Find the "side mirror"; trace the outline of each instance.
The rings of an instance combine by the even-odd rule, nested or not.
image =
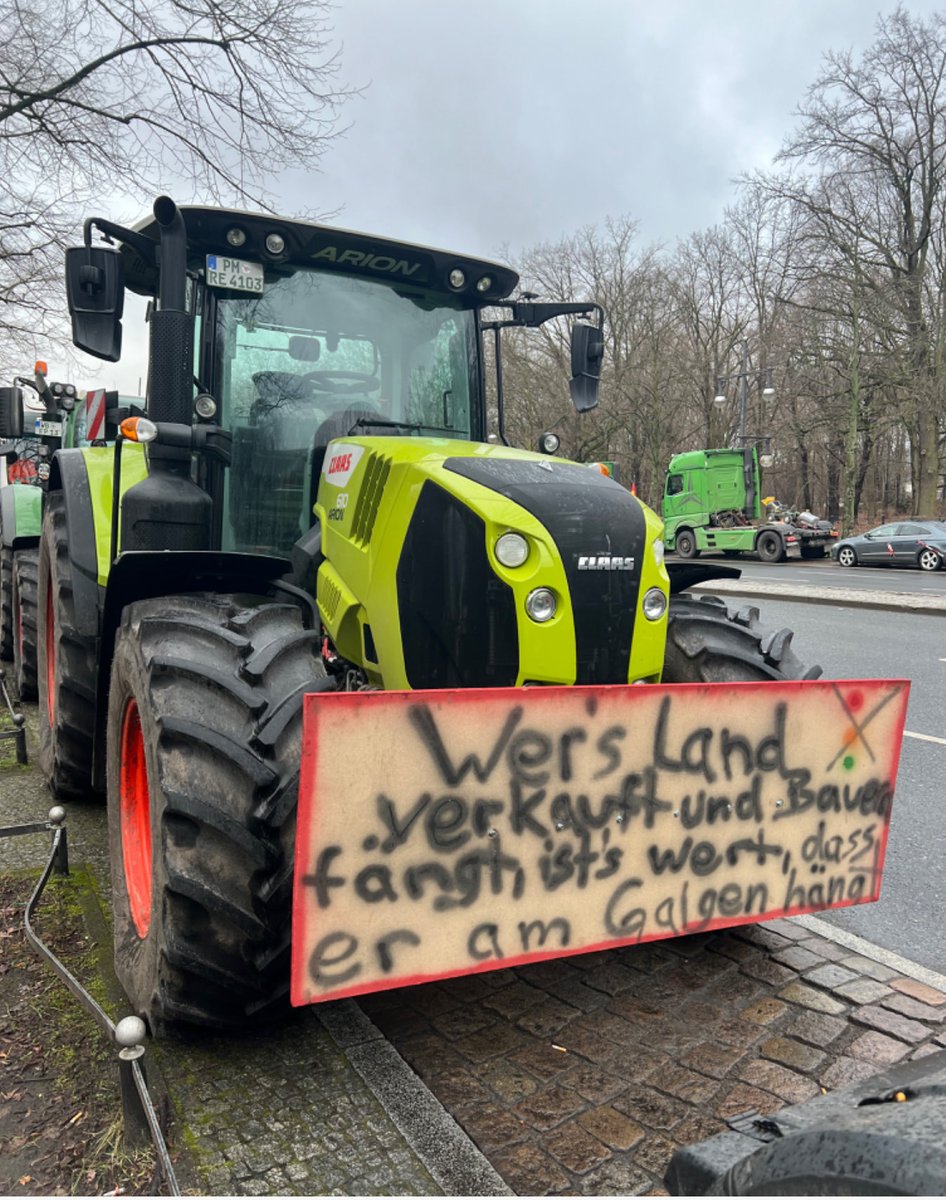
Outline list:
[[[598,392],[604,348],[602,332],[598,327],[583,323],[577,323],[571,330],[571,364],[572,378],[570,382],[570,391],[573,404],[578,412],[590,411],[598,405]]]
[[[66,284],[69,309],[72,319],[73,341],[78,348],[107,361],[118,361],[121,352],[122,334],[121,318],[123,312],[124,292],[123,262],[119,252],[104,246],[85,246],[66,249]]]
[[[11,439],[17,439],[23,436],[23,396],[22,389],[18,387],[5,387],[0,389],[0,438]]]

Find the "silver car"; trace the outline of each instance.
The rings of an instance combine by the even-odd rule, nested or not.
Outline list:
[[[850,567],[861,565],[918,567],[923,570],[933,571],[941,568],[946,558],[946,522],[935,520],[921,520],[916,519],[884,524],[865,533],[840,540],[831,547],[831,554],[841,566]]]

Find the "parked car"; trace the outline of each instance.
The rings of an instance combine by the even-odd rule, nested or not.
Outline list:
[[[845,538],[831,546],[831,554],[841,566],[850,567],[859,565],[916,567],[929,571],[940,569],[946,558],[946,522],[938,520],[922,520],[917,519],[883,524],[863,534]]]

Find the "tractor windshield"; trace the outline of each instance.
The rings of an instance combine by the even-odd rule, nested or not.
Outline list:
[[[263,295],[248,297],[221,296],[217,304],[214,384],[220,422],[233,433],[232,463],[225,475],[222,549],[284,554],[313,523],[313,507],[326,446],[331,439],[353,435],[435,436],[468,439],[474,435],[478,379],[475,320],[472,311],[448,306],[443,296],[400,294],[388,285],[322,271],[297,269],[266,285]]]

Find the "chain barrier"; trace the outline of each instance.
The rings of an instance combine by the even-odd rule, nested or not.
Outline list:
[[[73,995],[98,1023],[113,1044],[117,1044],[125,1143],[129,1147],[138,1147],[151,1141],[156,1152],[159,1170],[172,1197],[181,1195],[156,1110],[148,1089],[142,1060],[145,1053],[143,1041],[147,1031],[144,1022],[137,1016],[124,1017],[115,1025],[104,1010],[35,932],[32,922],[41,897],[52,874],[68,875],[68,845],[64,808],[55,805],[50,811],[47,821],[0,828],[0,838],[48,831],[52,833],[51,849],[48,861],[26,907],[24,925],[27,940],[40,957],[48,963]]]

